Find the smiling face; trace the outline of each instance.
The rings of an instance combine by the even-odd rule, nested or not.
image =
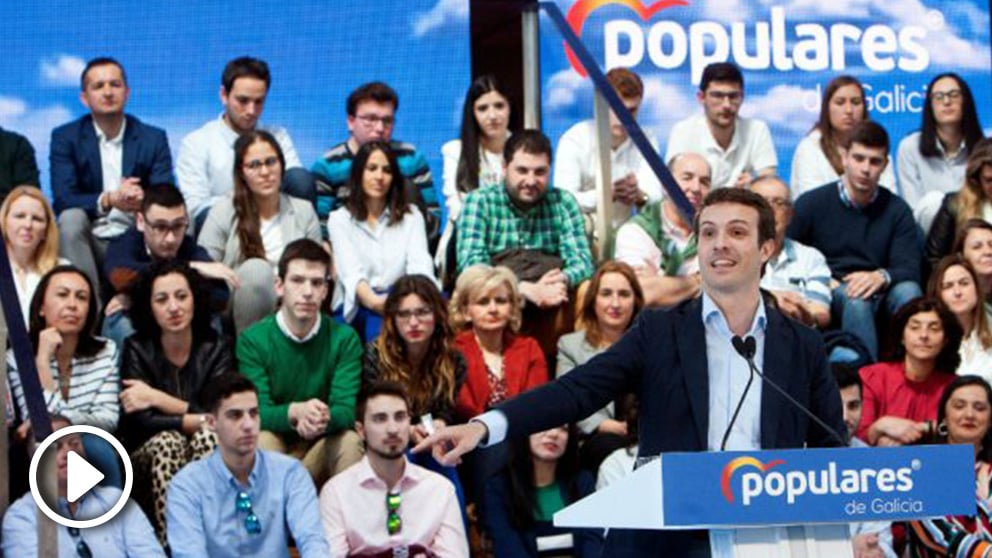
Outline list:
[[[91,293],[88,284],[83,276],[76,272],[62,272],[51,276],[44,297],[40,312],[45,321],[46,327],[55,327],[62,335],[77,335],[83,330],[91,301]]]
[[[762,264],[771,256],[774,242],[770,239],[759,245],[758,212],[755,208],[735,203],[719,203],[704,208],[699,217],[698,252],[703,283],[711,293],[731,294],[757,292]]]
[[[532,458],[536,461],[551,462],[555,462],[563,456],[567,447],[569,435],[568,429],[564,426],[555,428],[533,434],[529,437],[529,442]]]
[[[602,275],[595,300],[595,312],[597,320],[602,328],[606,329],[625,330],[632,319],[635,305],[635,299],[633,289],[626,277],[622,273],[610,272]]]
[[[42,201],[23,194],[10,204],[9,211],[3,223],[4,234],[9,246],[16,250],[23,250],[29,253],[33,253],[45,238],[45,234],[48,223],[48,218]]]
[[[365,165],[362,178],[362,184],[363,192],[367,200],[381,201],[385,199],[393,182],[394,173],[392,168],[385,153],[380,150],[375,150],[370,153]]]
[[[478,97],[473,104],[473,113],[479,129],[480,136],[487,139],[503,139],[507,137],[510,113],[509,101],[498,91],[492,90]]]
[[[943,348],[945,343],[945,339],[943,325],[939,315],[933,311],[916,313],[910,317],[903,331],[902,342],[908,358],[913,358],[920,361],[935,361]]]
[[[186,331],[191,327],[194,311],[194,298],[189,284],[185,276],[180,273],[172,273],[158,277],[154,280],[151,293],[151,307],[154,319],[164,333],[178,333]]]
[[[941,300],[955,316],[968,315],[973,311],[978,303],[978,287],[969,271],[961,265],[952,265],[946,269],[939,284],[939,295]]]
[[[980,228],[973,228],[968,230],[963,245],[962,255],[973,267],[978,275],[984,277],[988,277],[992,276],[992,231]]]
[[[990,423],[990,405],[985,388],[978,385],[965,385],[955,390],[951,395],[945,407],[945,421],[947,429],[949,443],[980,445],[989,429]]]

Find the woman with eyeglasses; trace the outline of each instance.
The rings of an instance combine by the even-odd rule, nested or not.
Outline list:
[[[556,528],[551,521],[555,513],[594,491],[594,479],[590,473],[579,470],[577,457],[578,445],[577,434],[573,426],[564,425],[512,441],[509,462],[500,474],[489,479],[486,484],[482,517],[485,530],[493,545],[495,558],[515,558],[565,555],[580,558],[599,557],[602,550],[603,540],[601,529]]]
[[[138,280],[132,290],[132,320],[136,333],[126,340],[123,348],[121,404],[125,414],[122,420],[121,436],[130,451],[136,475],[135,498],[152,520],[161,543],[166,544],[165,519],[165,494],[169,483],[178,470],[191,461],[208,455],[217,443],[214,435],[204,428],[207,411],[199,406],[200,394],[208,382],[237,367],[231,346],[210,327],[210,314],[202,277],[182,261],[171,260],[154,263]]]
[[[952,253],[957,236],[966,225],[972,220],[992,221],[992,139],[980,139],[973,147],[967,158],[963,181],[958,181],[961,185],[959,190],[945,195],[926,237],[925,252],[928,263],[934,267],[939,259]]]
[[[955,316],[963,332],[963,338],[959,349],[960,363],[955,372],[959,375],[977,375],[992,382],[992,334],[980,290],[978,276],[973,266],[960,255],[955,254],[941,259],[930,281],[928,288],[928,296],[940,300]]]
[[[977,112],[976,105],[968,84],[958,74],[948,72],[937,75],[928,83],[923,108],[921,129],[906,136],[899,144],[897,154],[898,179],[902,197],[912,208],[925,234],[928,230],[946,195],[957,190],[965,178],[969,155],[984,135]]]
[[[857,125],[869,117],[864,88],[858,79],[849,75],[842,75],[832,79],[827,85],[823,92],[818,120],[810,131],[798,144],[793,156],[790,178],[793,200],[808,191],[828,183],[837,181],[844,172],[841,156],[850,134]],[[880,184],[895,190],[895,175],[889,164],[880,176]]]
[[[43,275],[60,263],[69,263],[58,257],[59,249],[59,234],[53,209],[39,188],[31,186],[18,186],[9,193],[0,207],[0,225],[2,225],[3,237],[23,318],[27,326],[29,319],[30,302]]]
[[[280,192],[285,170],[285,159],[280,145],[269,132],[254,129],[240,136],[234,144],[234,196],[220,199],[211,209],[198,238],[198,243],[205,248],[213,259],[235,270],[238,286],[234,289],[231,304],[235,330],[239,333],[248,326],[271,313],[276,306],[277,298],[274,286],[275,270],[284,247],[295,239],[306,237],[318,242],[322,241],[318,219],[311,203]]]
[[[467,365],[466,380],[457,397],[454,414],[461,421],[467,420],[518,394],[548,382],[548,373],[544,354],[534,338],[517,334],[521,321],[522,301],[516,277],[510,269],[503,266],[492,267],[481,263],[465,269],[458,278],[449,304],[452,327],[456,332],[455,345],[464,357]]]
[[[909,543],[906,555],[913,558],[976,557],[987,556],[992,545],[992,520],[989,509],[992,504],[992,456],[992,389],[985,380],[977,376],[965,375],[957,378],[944,389],[936,411],[937,418],[936,435],[937,443],[968,445],[974,448],[976,503],[974,513],[969,516],[951,516],[909,521]]]
[[[337,287],[334,298],[335,311],[358,332],[364,342],[372,341],[379,334],[386,297],[393,285],[401,276],[418,274],[434,278],[433,262],[429,253],[423,215],[408,199],[404,182],[396,157],[387,142],[371,141],[361,146],[355,156],[351,169],[348,198],[345,206],[331,213],[327,226],[336,261]]]

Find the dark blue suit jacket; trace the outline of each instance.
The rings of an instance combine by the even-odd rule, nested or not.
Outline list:
[[[103,189],[103,180],[99,146],[91,115],[87,115],[54,129],[51,137],[50,156],[51,185],[56,215],[69,208],[83,208],[91,219],[95,218],[97,200]],[[165,130],[144,124],[132,115],[127,115],[123,143],[122,177],[138,177],[143,188],[156,183],[174,183],[171,155]]]
[[[576,421],[593,413],[624,392],[635,392],[639,398],[639,455],[650,456],[665,452],[706,451],[708,436],[708,410],[709,392],[706,347],[701,298],[695,298],[667,311],[649,310],[642,312],[630,330],[611,348],[549,384],[520,395],[498,407],[508,417],[508,437],[516,437]],[[766,299],[767,321],[763,373],[838,432],[845,432],[839,393],[828,367],[819,333],[784,316]],[[771,388],[763,388],[761,406],[761,445],[763,449],[841,445],[837,440],[814,423]],[[704,534],[674,531],[611,531],[603,556],[683,556]]]

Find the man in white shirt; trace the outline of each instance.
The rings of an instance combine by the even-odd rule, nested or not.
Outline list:
[[[239,136],[257,128],[271,83],[270,69],[265,61],[249,57],[240,57],[228,62],[222,75],[220,98],[225,110],[220,117],[207,123],[184,138],[179,150],[176,167],[178,185],[183,194],[195,224],[195,233],[199,232],[209,209],[217,200],[233,191],[234,144]],[[275,137],[283,152],[286,170],[282,186],[285,193],[314,202],[315,193],[312,175],[302,166],[288,132],[283,127],[265,126],[263,128]]]
[[[619,227],[635,209],[662,198],[661,184],[629,136],[626,130],[611,109],[610,114],[610,135],[613,213],[613,228]],[[575,124],[560,137],[555,164],[555,186],[574,193],[585,215],[594,221],[599,198],[595,182],[598,161],[595,119],[590,119]],[[607,80],[616,92],[629,112],[636,118],[643,98],[643,82],[637,74],[625,68],[615,68],[606,73]],[[657,150],[657,140],[648,134],[651,145]]]
[[[713,172],[712,181],[713,187],[744,187],[756,176],[775,174],[778,162],[771,135],[766,124],[761,120],[739,117],[738,113],[744,98],[744,79],[738,67],[728,62],[709,64],[703,71],[697,98],[705,114],[687,118],[675,124],[672,128],[667,145],[665,160],[679,153],[694,152],[701,154],[708,160]]]

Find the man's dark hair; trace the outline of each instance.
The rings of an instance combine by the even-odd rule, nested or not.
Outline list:
[[[252,392],[258,395],[258,390],[255,384],[251,381],[232,369],[223,373],[206,384],[201,394],[201,408],[210,413],[215,414],[224,400],[239,393]]]
[[[98,57],[92,59],[87,62],[81,74],[80,80],[81,90],[86,90],[86,79],[89,71],[94,67],[106,65],[113,65],[118,67],[125,85],[127,85],[127,77],[122,64],[112,57]]]
[[[368,400],[381,395],[393,396],[402,399],[408,410],[410,409],[410,403],[406,390],[403,385],[396,382],[380,380],[373,383],[365,389],[361,390],[358,395],[356,400],[355,413],[356,421],[363,423]]]
[[[775,220],[774,213],[770,205],[762,196],[749,190],[740,188],[718,188],[711,191],[703,200],[695,216],[693,227],[694,235],[698,238],[699,234],[700,216],[705,208],[723,203],[738,204],[753,208],[758,212],[759,219],[758,226],[758,242],[759,246],[775,238]]]
[[[278,263],[278,276],[281,280],[285,280],[286,275],[289,263],[294,260],[300,259],[308,261],[320,263],[326,266],[328,275],[330,275],[332,264],[331,256],[321,245],[309,238],[301,238],[292,242],[285,247]]]
[[[267,91],[271,84],[271,74],[267,63],[263,60],[247,56],[243,56],[229,61],[225,67],[222,76],[222,85],[225,92],[230,93],[235,81],[240,78],[247,77],[258,79],[264,82]]]
[[[394,111],[398,111],[399,105],[399,99],[397,93],[386,83],[377,81],[364,84],[360,86],[350,93],[347,99],[346,107],[347,115],[352,117],[356,116],[357,106],[361,103],[367,101],[372,101],[382,104],[392,104]]]
[[[145,188],[140,210],[142,214],[146,214],[149,208],[154,205],[170,208],[185,206],[185,201],[180,191],[175,185],[168,183],[152,184]]]
[[[705,92],[712,82],[726,82],[738,84],[744,90],[744,78],[738,66],[729,62],[711,63],[705,67],[702,74],[700,84],[700,91]]]
[[[844,389],[851,386],[857,386],[860,393],[862,389],[862,384],[858,368],[844,363],[831,363],[831,371],[837,383],[839,389]]]
[[[536,155],[544,154],[548,157],[549,165],[552,158],[552,149],[550,139],[540,131],[533,129],[526,129],[518,133],[512,134],[506,142],[504,150],[504,161],[509,163],[517,151],[522,151],[527,154]]]
[[[885,129],[879,124],[870,120],[865,120],[856,125],[852,130],[850,135],[847,140],[846,144],[841,147],[848,149],[856,143],[869,148],[883,148],[887,154],[890,144],[888,135]]]

